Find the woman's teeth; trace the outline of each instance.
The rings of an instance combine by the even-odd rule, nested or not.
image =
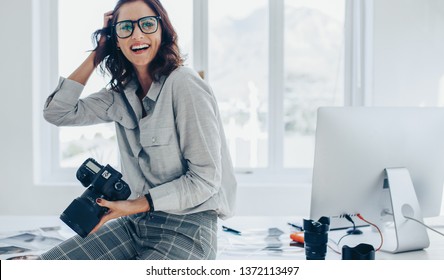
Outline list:
[[[148,47],[149,49],[149,45],[147,44],[143,44],[141,45],[133,46],[132,45],[131,50],[135,52],[147,49]]]

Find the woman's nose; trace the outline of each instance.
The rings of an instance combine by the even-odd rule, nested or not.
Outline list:
[[[133,32],[132,37],[134,39],[142,38],[144,35],[144,33],[143,33],[138,25],[135,25],[135,28]]]

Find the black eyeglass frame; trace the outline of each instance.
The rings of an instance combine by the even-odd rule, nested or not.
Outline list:
[[[117,37],[123,39],[125,39],[131,36],[133,33],[135,29],[135,28],[134,24],[137,23],[137,25],[143,34],[151,34],[157,32],[159,25],[160,19],[161,21],[161,16],[146,16],[141,18],[140,18],[137,20],[125,20],[117,22],[112,26]],[[122,37],[118,35],[116,27],[119,24],[124,22],[131,22],[132,27],[132,31],[131,32],[128,36]],[[147,18],[152,18],[156,19],[156,28],[154,31],[150,32],[145,32],[141,26],[140,25],[141,20],[143,20]]]

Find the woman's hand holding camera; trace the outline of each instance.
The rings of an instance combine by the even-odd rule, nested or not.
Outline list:
[[[130,200],[108,201],[104,199],[97,199],[96,201],[99,206],[105,207],[109,209],[106,214],[102,217],[100,221],[94,228],[90,233],[90,234],[95,232],[104,224],[108,221],[114,219],[121,217],[144,212],[148,212],[150,208],[149,209],[149,204],[145,197],[142,196],[134,200]]]

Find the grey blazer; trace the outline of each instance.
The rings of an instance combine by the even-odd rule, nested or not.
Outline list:
[[[58,86],[48,98],[44,107],[44,119],[57,126],[78,126],[109,122],[115,122],[117,139],[119,148],[123,178],[131,186],[133,198],[150,192],[155,210],[175,214],[187,214],[210,210],[215,210],[220,218],[224,219],[232,216],[234,212],[237,185],[216,100],[212,91],[208,84],[198,76],[196,72],[186,67],[179,67],[168,76],[153,84],[141,103],[136,95],[137,85],[135,81],[129,83],[124,89],[124,93],[136,115],[137,119],[133,118],[120,94],[108,89],[104,89],[85,98],[79,99],[84,86],[74,81],[61,77]],[[142,119],[142,105],[147,114]]]

